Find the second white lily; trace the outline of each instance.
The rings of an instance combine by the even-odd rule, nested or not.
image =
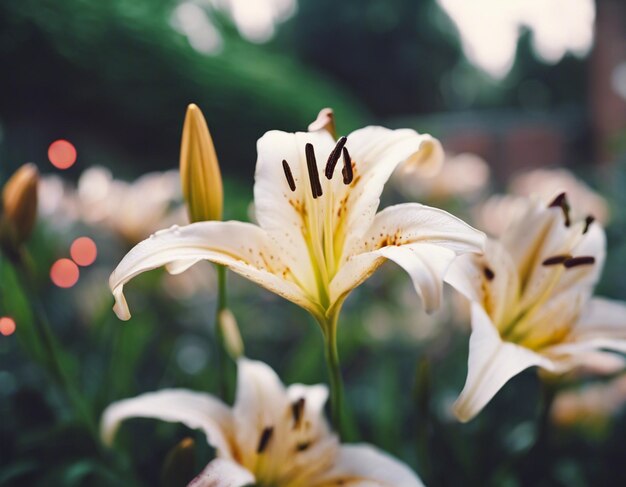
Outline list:
[[[613,352],[626,352],[626,303],[592,297],[593,287],[599,278],[605,255],[605,237],[603,228],[590,217],[579,221],[571,220],[568,203],[563,192],[550,205],[534,200],[527,200],[523,209],[498,241],[489,239],[483,256],[462,256],[454,264],[445,279],[472,301],[472,327],[466,384],[455,406],[455,412],[460,420],[466,421],[474,417],[511,378],[529,367],[536,366],[555,374],[563,373],[577,367],[600,362],[622,365]]]

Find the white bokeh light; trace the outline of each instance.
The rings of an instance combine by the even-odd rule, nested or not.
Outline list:
[[[581,56],[588,52],[593,42],[593,28],[595,16],[595,4],[592,0],[438,0],[441,7],[452,19],[459,30],[464,52],[469,60],[495,78],[502,78],[508,73],[514,62],[518,39],[524,27],[532,31],[532,45],[539,57],[547,62],[553,63],[558,62],[568,51]]]
[[[216,8],[225,12],[231,17],[241,35],[249,41],[260,43],[268,40],[274,35],[276,25],[286,20],[294,14],[296,10],[296,0],[210,0],[211,4]]]
[[[171,21],[172,25],[177,31],[186,36],[191,46],[199,52],[206,54],[216,54],[221,51],[223,44],[222,38],[218,30],[214,25],[205,10],[197,4],[191,1],[185,1],[176,6],[172,14]]]

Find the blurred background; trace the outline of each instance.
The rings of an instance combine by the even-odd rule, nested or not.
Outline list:
[[[124,324],[114,318],[107,277],[130,247],[157,229],[185,221],[176,169],[183,119],[187,103],[199,104],[209,124],[225,178],[225,219],[250,220],[256,141],[267,130],[303,131],[323,107],[333,107],[340,135],[367,124],[414,128],[441,138],[450,162],[444,179],[427,181],[395,178],[384,195],[384,204],[411,199],[446,208],[484,230],[498,233],[498,210],[507,196],[567,187],[574,206],[608,224],[609,256],[599,293],[626,300],[626,214],[626,49],[626,3],[622,0],[314,0],[23,0],[0,2],[0,183],[25,162],[35,162],[42,174],[39,224],[31,246],[41,292],[67,363],[97,415],[110,401],[171,385],[215,392],[215,351],[211,333],[215,304],[215,272],[205,263],[176,278],[157,271],[138,277],[127,289],[134,319]],[[387,265],[347,301],[340,332],[340,346],[353,421],[351,439],[371,441],[411,464],[430,485],[522,485],[533,483],[532,472],[507,464],[532,446],[540,387],[535,372],[524,373],[505,388],[476,421],[464,426],[453,421],[449,407],[462,386],[466,371],[468,320],[464,306],[450,293],[449,305],[435,316],[424,316],[406,275]],[[0,262],[0,485],[119,485],[67,413],[29,349],[32,316],[10,265]],[[589,385],[573,379],[561,412],[554,410],[555,431],[545,485],[620,485],[623,481],[626,388],[620,376]],[[326,381],[320,333],[302,310],[232,275],[229,279],[230,305],[240,325],[248,356],[270,362],[286,383]],[[141,485],[158,485],[162,458],[180,440],[195,433],[176,426],[136,420],[123,429],[119,448]],[[198,434],[198,465],[211,457]]]

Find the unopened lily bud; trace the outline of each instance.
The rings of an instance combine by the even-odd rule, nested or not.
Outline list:
[[[31,235],[37,216],[37,190],[39,174],[35,164],[29,163],[20,167],[5,184],[2,193],[2,212],[0,224],[0,238],[3,246],[15,249],[23,244]]]
[[[170,450],[163,464],[161,475],[161,486],[166,487],[183,487],[189,484],[195,475],[195,441],[190,436],[182,440]]]
[[[219,163],[210,133],[204,117],[200,109],[194,104],[190,104],[187,109],[183,130],[180,155],[180,166],[182,189],[191,222],[214,220],[221,220],[223,205],[223,189]]]
[[[319,113],[315,121],[308,125],[308,132],[313,132],[321,130],[325,130],[329,132],[334,139],[337,139],[335,122],[333,110],[330,108],[323,108]]]
[[[219,312],[217,321],[223,340],[223,344],[226,351],[233,360],[236,360],[244,354],[244,347],[241,335],[235,317],[231,311],[227,309],[225,309]]]

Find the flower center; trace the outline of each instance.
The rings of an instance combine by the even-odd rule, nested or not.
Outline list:
[[[536,350],[562,342],[570,332],[574,317],[578,310],[578,303],[570,304],[574,314],[565,313],[553,316],[551,322],[541,323],[540,325],[533,319],[551,297],[564,272],[577,267],[595,264],[595,256],[584,256],[574,257],[566,255],[555,255],[544,260],[541,265],[545,267],[555,267],[549,278],[541,295],[528,307],[519,311],[516,315],[505,327],[501,328],[501,335],[507,340],[524,346]]]
[[[339,139],[329,155],[324,171],[328,183],[324,184],[326,191],[324,190],[318,167],[314,146],[310,142],[305,145],[305,155],[310,191],[304,191],[303,211],[301,213],[303,221],[302,233],[305,240],[314,271],[320,305],[326,310],[330,306],[329,289],[330,282],[336,273],[342,256],[344,239],[343,222],[345,215],[346,197],[339,202],[339,208],[335,209],[335,195],[333,191],[333,176],[340,159],[343,159],[342,176],[342,181],[345,186],[350,186],[354,180],[354,169],[352,159],[346,146],[347,138],[344,136]],[[288,162],[282,160],[284,174],[291,191],[295,193],[297,186]]]

